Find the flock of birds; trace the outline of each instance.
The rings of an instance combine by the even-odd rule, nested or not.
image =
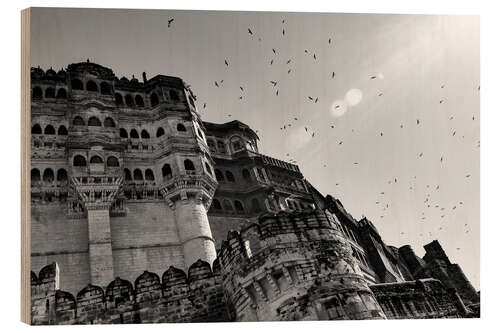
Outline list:
[[[420,221],[423,223],[432,218],[431,215],[438,213],[439,218],[442,219],[458,210],[464,206],[464,201],[459,201],[450,207],[446,207],[441,205],[434,200],[433,194],[440,192],[440,184],[425,184],[425,195],[422,201],[425,210],[421,212]],[[280,125],[279,130],[285,132],[289,131],[299,126],[303,126],[304,132],[312,138],[318,137],[318,133],[310,127],[302,125],[300,120],[298,116],[292,116],[290,120]],[[380,219],[384,219],[392,204],[390,201],[386,192],[391,190],[390,189],[380,192],[374,204],[380,208]],[[398,177],[394,177],[387,181],[387,186],[407,186],[409,191],[414,191],[421,185],[417,183],[417,176],[413,176],[413,178],[405,185],[403,181],[398,179]],[[273,46],[270,50],[271,57],[269,61],[269,66],[276,66],[278,62],[279,49]],[[279,97],[280,89],[280,80],[270,80],[268,84],[274,95]],[[293,71],[294,59],[283,57],[284,69],[288,75]],[[320,62],[317,54],[314,50],[304,49],[304,55],[316,62]],[[252,27],[248,27],[247,32],[248,38],[257,40],[262,43],[262,38],[255,33]],[[319,96],[312,96],[308,95],[304,97],[307,102],[314,104],[319,103]],[[282,37],[287,36],[286,25],[286,20],[282,19],[280,29]],[[243,85],[239,85],[239,93],[238,100],[244,100],[246,88]],[[214,80],[214,87],[218,89],[222,88],[224,83],[224,79]],[[296,164],[298,160],[289,153],[286,153],[287,162]],[[223,63],[227,70],[231,67],[231,62],[229,58],[224,58]],[[330,36],[325,42],[328,47],[334,46],[334,40]],[[471,232],[470,224],[465,223],[463,227],[465,233],[467,234]],[[380,79],[378,75],[371,74],[366,76],[368,80],[375,80]],[[333,81],[337,78],[335,70],[331,70],[329,76]],[[422,121],[419,119],[415,119],[414,126],[422,126]],[[415,159],[422,159],[424,156],[424,151],[418,153]],[[448,101],[445,97],[436,102],[442,105]],[[445,157],[443,154],[438,161],[442,164],[445,163]],[[453,137],[457,136],[457,130],[453,129],[450,135]],[[379,91],[375,95],[380,98],[384,96],[383,92]],[[341,145],[345,143],[343,139],[339,139],[336,144]],[[332,130],[336,128],[336,124],[329,124],[329,128]],[[384,131],[376,132],[380,137],[384,137]],[[440,224],[438,231],[444,231],[444,225]],[[445,91],[446,85],[441,83],[440,88]],[[469,179],[472,174],[465,174],[464,178]],[[401,123],[398,128],[405,129],[405,125]],[[334,105],[335,110],[341,108],[341,105]],[[208,103],[204,102],[202,108],[206,109]],[[173,18],[168,21],[168,27],[174,20]],[[353,161],[353,165],[359,165],[359,161]],[[476,148],[480,148],[480,143],[478,140]],[[475,116],[473,115],[470,121],[475,121]],[[232,114],[228,113],[226,117],[231,118]],[[455,116],[451,116],[448,120],[452,121]],[[323,167],[326,168],[327,164],[323,162]],[[430,237],[433,236],[432,232],[428,232]],[[338,181],[335,185],[339,186],[341,185]],[[418,235],[424,237],[423,232]],[[479,92],[480,88],[478,85],[477,89]],[[401,232],[402,236],[406,232]],[[354,128],[350,131],[354,132]]]

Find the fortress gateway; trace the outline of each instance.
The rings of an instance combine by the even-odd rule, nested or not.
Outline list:
[[[237,120],[222,124],[203,122],[197,111],[194,94],[180,78],[158,75],[149,80],[144,73],[142,80],[116,77],[111,69],[87,61],[70,65],[64,70],[31,68],[31,319],[34,324],[177,322],[212,321],[473,317],[479,315],[479,296],[458,265],[451,263],[436,240],[425,246],[426,255],[419,259],[408,245],[398,248],[386,245],[369,219],[355,220],[334,197],[321,195],[302,175],[298,166],[259,153],[257,134],[250,128]]]

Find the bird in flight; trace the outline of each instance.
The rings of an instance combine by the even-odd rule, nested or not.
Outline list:
[[[288,74],[290,74],[291,70],[290,68],[288,71]]]
[[[216,80],[214,83],[216,87],[219,87],[219,85]]]
[[[285,29],[283,27],[282,31],[282,35],[285,35]]]
[[[331,40],[332,42],[331,38],[329,38],[328,43],[331,44]]]
[[[290,64],[291,60],[292,59],[288,59],[286,63],[286,64]]]
[[[249,27],[248,29],[248,33],[251,35],[253,35],[253,33],[251,29]]]
[[[315,100],[310,96],[308,96],[308,99],[312,101]]]
[[[270,81],[271,84],[275,87],[276,86],[278,82],[276,81]]]
[[[314,102],[315,103],[319,102],[318,101],[318,97],[317,96]]]
[[[421,124],[420,123],[420,120],[418,118],[416,121],[417,125]]]
[[[276,96],[278,96],[279,92],[279,90],[276,90]]]
[[[316,61],[317,57],[316,59],[316,54],[314,52],[313,57]]]
[[[173,23],[174,19],[172,18],[167,21],[168,25],[168,28],[170,28],[172,23]]]
[[[275,55],[276,53],[276,51],[273,47],[272,50]]]
[[[203,109],[207,108],[206,107],[206,103],[203,104]]]
[[[274,59],[273,58],[270,62],[270,65],[274,65],[273,64]]]
[[[241,86],[239,87],[241,91],[244,91],[244,88]]]
[[[335,75],[335,72],[333,70],[332,74],[331,78],[332,76],[332,80],[333,79]]]
[[[370,79],[372,79],[372,80],[377,78],[377,76],[371,76]]]
[[[379,93],[378,95],[379,97],[383,96],[383,93]]]
[[[227,67],[229,64],[226,58],[224,62]]]

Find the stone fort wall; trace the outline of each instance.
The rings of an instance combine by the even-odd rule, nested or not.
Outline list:
[[[174,212],[163,202],[128,202],[125,216],[110,217],[113,263],[115,275],[132,281],[146,269],[157,274],[162,274],[170,265],[186,271],[181,244],[178,235]],[[88,246],[89,246],[87,218],[68,218],[65,213],[66,209],[66,203],[51,203],[42,205],[32,205],[32,247],[31,270],[36,271],[53,262],[57,262],[62,273],[59,281],[61,289],[76,294],[82,287],[90,282]]]
[[[239,231],[231,231],[224,242],[212,267],[207,262],[198,260],[185,271],[171,266],[160,274],[145,270],[134,279],[117,277],[104,288],[87,283],[77,294],[60,289],[59,266],[56,262],[43,267],[38,274],[31,272],[32,323],[38,325],[49,324],[79,324],[240,321],[310,320],[462,317],[471,315],[456,292],[445,288],[439,280],[431,279],[369,286],[339,228],[338,221],[329,212],[318,209],[292,213],[264,214],[259,217],[258,222],[248,224]]]

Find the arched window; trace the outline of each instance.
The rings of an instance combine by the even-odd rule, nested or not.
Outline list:
[[[182,124],[181,123],[177,124],[177,131],[181,132],[185,132],[186,131],[186,127]]]
[[[144,101],[141,95],[136,95],[135,98],[135,104],[140,107],[144,107]]]
[[[108,83],[103,81],[103,82],[100,83],[100,86],[101,94],[106,95],[111,95],[111,87]]]
[[[32,128],[31,130],[31,134],[42,134],[42,130],[39,124],[35,124]]]
[[[130,94],[127,94],[125,97],[125,104],[128,106],[132,106],[134,105],[133,98]]]
[[[225,173],[226,179],[230,182],[235,182],[235,179],[233,173],[231,171],[227,170]]]
[[[62,182],[66,182],[68,179],[67,171],[66,170],[61,168],[57,172],[57,181]]]
[[[77,79],[73,79],[72,78],[71,83],[72,90],[83,90],[83,84],[81,80]]]
[[[40,172],[37,168],[31,170],[31,183],[40,181]]]
[[[162,174],[163,178],[167,178],[168,179],[172,178],[172,170],[169,164],[165,164],[162,168]]]
[[[63,99],[67,98],[67,93],[65,89],[63,88],[59,88],[61,89],[58,89],[56,97],[58,99]]]
[[[44,130],[44,134],[49,135],[55,135],[56,132],[55,131],[54,127],[51,125],[47,125]]]
[[[73,125],[76,126],[84,126],[85,124],[84,120],[79,116],[76,116],[73,120]]]
[[[45,169],[43,175],[43,181],[46,182],[53,182],[54,180],[54,173],[52,169],[48,168],[49,169]]]
[[[86,158],[81,155],[75,155],[73,159],[73,166],[82,167],[86,166]]]
[[[137,130],[133,129],[130,132],[130,138],[138,139],[139,138],[139,134],[138,134]]]
[[[173,90],[169,90],[169,95],[171,100],[175,101],[179,101],[180,100],[179,95],[177,92],[178,91]]]
[[[219,140],[218,142],[217,140],[217,147],[218,151],[225,154],[226,152],[226,146],[224,142]]]
[[[233,211],[233,207],[230,201],[226,199],[225,200],[224,198],[223,203],[224,210],[229,211]]]
[[[153,171],[150,169],[146,169],[145,174],[145,179],[148,181],[153,181],[155,180]]]
[[[211,205],[212,209],[217,210],[221,210],[222,208],[220,203],[219,200],[214,198]]]
[[[240,212],[244,212],[244,208],[242,203],[238,200],[235,200],[234,202],[234,206],[236,210],[236,211]]]
[[[91,157],[90,162],[92,164],[101,164],[103,163],[103,159],[99,156],[97,155],[95,155]]]
[[[113,119],[111,117],[107,117],[106,119],[105,117],[104,123],[104,127],[115,127],[115,123]]]
[[[261,211],[261,206],[260,208],[259,200],[257,198],[253,198],[251,201],[252,211],[255,213],[257,213]]]
[[[42,89],[38,86],[37,86],[33,88],[32,94],[32,98],[35,99],[41,99],[43,95],[43,93]]]
[[[246,182],[251,182],[251,176],[249,170],[245,168],[245,169],[242,170],[242,176]]]
[[[88,126],[92,126],[99,127],[102,125],[100,120],[96,117],[90,117],[88,121]]]
[[[164,135],[165,133],[164,129],[161,127],[159,128],[158,128],[156,133],[156,137],[160,137]]]
[[[125,168],[124,170],[125,176],[125,180],[127,181],[131,181],[132,179],[131,173],[129,169]]]
[[[123,105],[123,98],[121,94],[117,93],[115,93],[115,103],[118,105]]]
[[[213,174],[211,166],[206,162],[205,163],[205,167],[208,173],[211,175]]]
[[[157,94],[153,92],[150,96],[150,102],[152,107],[153,107],[159,104],[159,99]]]
[[[149,133],[147,131],[143,129],[141,132],[141,138],[145,139],[149,139],[150,137]]]
[[[222,172],[218,169],[215,169],[215,174],[217,181],[224,181],[224,177]]]
[[[58,129],[58,130],[57,134],[60,135],[68,135],[68,132],[65,126],[63,125],[61,125]]]
[[[184,162],[184,169],[189,173],[195,171],[195,167],[193,162],[189,159],[185,159]]]
[[[128,134],[126,130],[124,128],[120,128],[120,137],[123,138],[128,138]]]
[[[45,98],[55,98],[55,89],[51,87],[48,87],[45,91]]]
[[[98,91],[98,87],[96,83],[94,81],[90,80],[86,83],[86,89],[87,91],[96,92]]]
[[[143,179],[143,175],[141,170],[139,169],[135,169],[133,174],[134,176],[134,180],[138,180],[142,181]]]
[[[239,151],[243,149],[244,147],[244,146],[240,137],[234,137],[230,139],[232,140],[231,141],[232,147],[234,151]]]
[[[107,166],[110,167],[119,167],[119,159],[114,156],[109,156],[107,159]]]

